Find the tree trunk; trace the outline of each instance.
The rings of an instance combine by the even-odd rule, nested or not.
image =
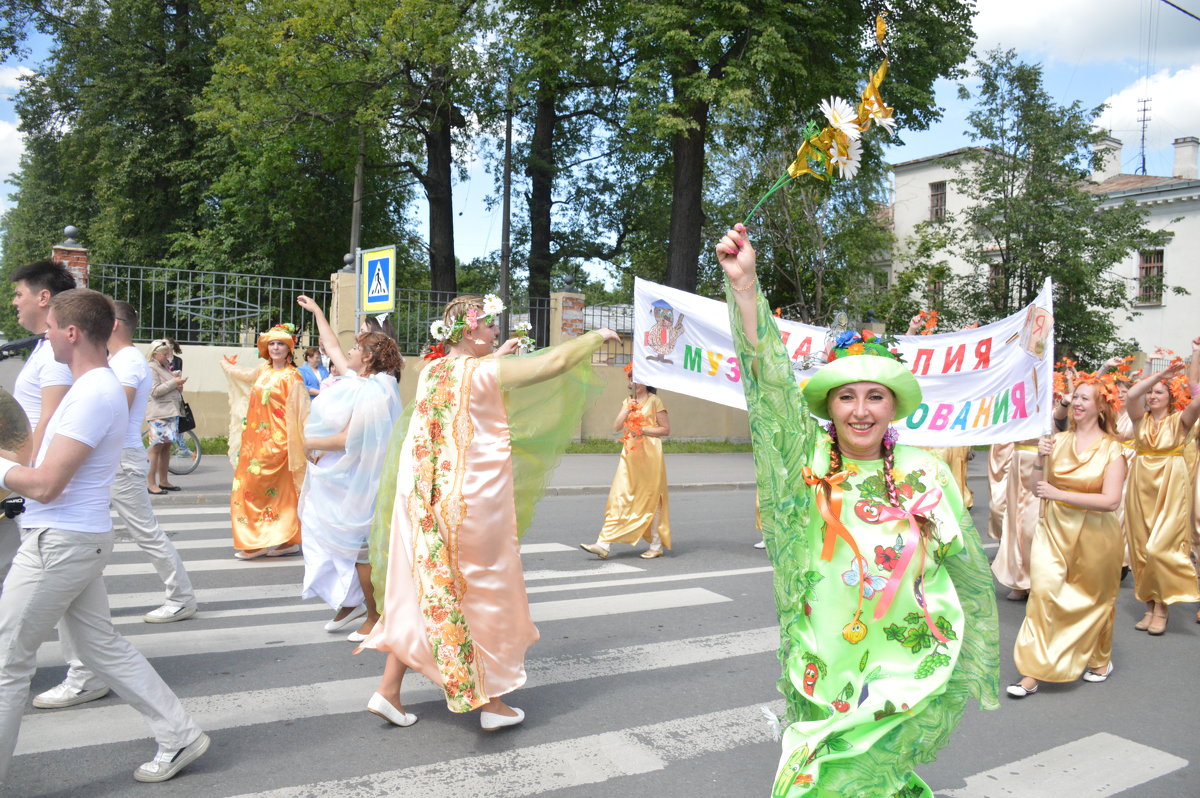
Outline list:
[[[540,91],[536,100],[534,122],[526,173],[530,181],[528,204],[530,223],[530,239],[528,263],[528,288],[530,299],[548,297],[550,293],[551,275],[554,259],[551,246],[553,190],[556,175],[553,147],[557,120],[555,99],[552,93]],[[531,308],[530,321],[533,326],[533,337],[542,345],[548,344],[549,328],[548,308]]]
[[[703,221],[702,193],[705,164],[705,151],[709,105],[702,101],[686,101],[687,116],[692,124],[690,129],[672,136],[673,178],[672,206],[667,259],[666,284],[692,293],[696,290]],[[689,73],[699,72],[699,64],[693,62],[688,65]],[[674,94],[678,100],[681,93],[677,88]]]
[[[452,185],[451,108],[446,104],[439,104],[434,111],[425,134],[427,157],[427,170],[422,182],[429,202],[429,259],[432,291],[457,292],[453,220]]]

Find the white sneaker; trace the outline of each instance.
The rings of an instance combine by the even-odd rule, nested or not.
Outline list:
[[[765,540],[761,540],[752,545],[755,549],[765,549]]]
[[[64,682],[36,696],[32,702],[33,706],[39,708],[63,708],[85,703],[105,697],[111,690],[106,686],[92,690],[75,690]]]
[[[181,749],[167,750],[160,747],[154,759],[138,767],[133,774],[136,781],[155,783],[169,780],[185,767],[197,759],[207,751],[211,741],[207,734],[201,733],[195,741]]]
[[[197,611],[196,605],[184,606],[169,604],[164,605],[144,615],[143,620],[148,623],[167,623],[185,620],[194,616]]]

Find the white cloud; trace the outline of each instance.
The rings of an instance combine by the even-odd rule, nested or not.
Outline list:
[[[23,138],[14,123],[0,120],[0,214],[10,207],[8,195],[12,188],[11,184],[5,182],[11,174],[17,171],[20,159],[23,152]]]
[[[21,78],[34,72],[26,66],[0,65],[0,91],[7,95],[10,95],[22,87]]]
[[[1186,136],[1200,136],[1200,104],[1193,99],[1200,95],[1200,64],[1178,70],[1161,70],[1146,81],[1140,81],[1108,97],[1105,102],[1109,107],[1097,120],[1100,127],[1108,130],[1125,144],[1122,161],[1128,165],[1135,156],[1140,143],[1141,127],[1138,121],[1138,101],[1143,98],[1150,98],[1146,145],[1148,150],[1170,150],[1174,138]]]
[[[1087,64],[1118,61],[1149,62],[1152,68],[1192,65],[1197,61],[1200,23],[1157,0],[978,0],[975,27],[978,38],[977,49],[981,52],[997,47],[1014,48],[1023,53],[1036,53],[1067,64]],[[1179,2],[1182,7],[1200,6],[1195,0]]]

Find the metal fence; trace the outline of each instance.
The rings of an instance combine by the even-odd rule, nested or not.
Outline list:
[[[171,337],[180,343],[218,345],[252,345],[258,332],[278,323],[293,323],[300,329],[312,326],[311,317],[296,304],[296,297],[302,294],[310,296],[322,307],[328,307],[331,294],[331,282],[324,280],[237,273],[176,270],[152,267],[108,264],[91,264],[88,277],[89,287],[131,304],[139,313],[138,340]]]
[[[89,272],[89,287],[135,306],[139,313],[138,341],[170,336],[181,344],[253,345],[258,332],[280,323],[294,323],[299,331],[308,330],[315,342],[316,331],[310,316],[295,303],[297,295],[308,295],[328,312],[332,293],[330,280],[221,272],[185,271],[151,267],[92,263]],[[452,292],[397,288],[395,312],[385,314],[384,327],[396,338],[403,354],[420,354],[430,342],[430,323],[441,318],[446,304],[457,295]],[[518,321],[530,321],[538,347],[549,344],[550,299],[517,296],[508,301],[510,330]]]
[[[624,365],[632,361],[632,340],[634,329],[634,306],[627,304],[620,305],[585,305],[583,312],[583,330],[592,330],[603,327],[614,330],[622,337],[618,342],[606,341],[599,350],[593,354],[592,362],[596,364],[615,365]]]
[[[392,329],[388,330],[398,341],[401,350],[405,355],[422,353],[431,342],[430,326],[434,322],[442,319],[446,304],[460,294],[451,292],[411,289],[397,289],[396,310],[385,317]],[[501,297],[507,308],[507,332],[511,336],[516,325],[527,322],[532,325],[531,335],[535,338],[538,349],[550,344],[550,298],[538,297],[515,296],[508,299]]]

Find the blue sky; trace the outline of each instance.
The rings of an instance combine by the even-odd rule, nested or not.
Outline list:
[[[1023,60],[1043,64],[1047,91],[1062,105],[1078,99],[1088,106],[1111,105],[1098,122],[1124,143],[1121,171],[1134,172],[1139,164],[1138,98],[1151,98],[1147,135],[1147,173],[1169,176],[1173,166],[1173,139],[1184,136],[1200,136],[1200,34],[1200,23],[1157,0],[976,0],[977,52],[999,47],[1016,49]],[[488,210],[483,204],[494,185],[476,160],[465,183],[456,187],[456,251],[466,261],[499,248],[500,209]],[[965,117],[970,105],[957,99],[955,82],[943,81],[938,86],[938,102],[945,110],[943,119],[930,130],[902,134],[903,144],[888,149],[888,159],[895,163],[967,146]],[[15,171],[22,148],[11,101],[20,72],[36,67],[37,61],[0,64],[0,176]],[[1200,0],[1176,0],[1177,4],[1200,16]],[[0,212],[8,206],[8,185],[0,185]],[[858,87],[847,87],[847,96],[857,93]],[[63,220],[83,226],[85,220]]]

